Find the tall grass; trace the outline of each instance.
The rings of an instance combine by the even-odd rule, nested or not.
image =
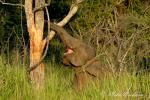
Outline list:
[[[150,99],[150,76],[149,74],[137,75],[133,73],[134,74],[125,73],[119,76],[111,77],[107,78],[102,81],[89,84],[86,88],[81,91],[75,91],[72,87],[73,77],[74,73],[72,69],[70,68],[65,67],[61,65],[51,64],[53,63],[47,63],[46,66],[45,84],[43,89],[40,91],[35,90],[29,82],[27,77],[26,68],[25,66],[18,66],[20,65],[13,66],[2,63],[4,62],[2,58],[0,58],[0,100],[104,100],[102,99],[108,100],[112,100],[116,99],[120,100],[129,99],[136,100],[139,98],[147,100],[149,96]]]

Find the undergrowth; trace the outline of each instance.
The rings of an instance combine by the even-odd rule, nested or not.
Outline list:
[[[125,73],[119,76],[116,76],[107,78],[102,81],[89,84],[86,88],[81,91],[75,91],[72,87],[73,77],[74,73],[72,69],[72,68],[65,67],[61,65],[57,65],[52,63],[47,63],[46,66],[45,84],[43,89],[40,91],[35,90],[28,80],[25,66],[18,66],[20,65],[13,66],[5,64],[3,62],[2,58],[0,58],[0,100],[104,100],[102,99],[109,100],[115,100],[113,99],[120,100],[129,99],[136,100],[139,98],[147,100],[150,98],[150,93],[149,95],[150,87],[150,75],[148,74],[144,74],[144,72],[141,76],[140,74],[136,75],[135,73],[129,74],[131,73]]]

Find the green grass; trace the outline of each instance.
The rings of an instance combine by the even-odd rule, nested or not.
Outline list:
[[[95,83],[91,83],[88,87],[79,92],[75,91],[72,87],[73,76],[74,74],[73,70],[70,68],[65,67],[60,65],[50,64],[50,63],[46,65],[45,84],[45,85],[44,89],[40,91],[34,90],[28,80],[26,75],[26,71],[24,66],[16,66],[6,65],[4,64],[2,59],[0,59],[0,100],[105,100],[123,100],[127,99],[132,100],[136,100],[139,98],[147,100],[150,92],[150,75],[145,74],[141,75],[130,74],[128,73],[123,74],[118,77],[111,77],[100,82]]]

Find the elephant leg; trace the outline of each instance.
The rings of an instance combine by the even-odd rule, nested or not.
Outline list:
[[[73,68],[75,69],[74,81],[73,86],[75,89],[76,90],[81,90],[82,89],[87,85],[88,81],[88,77],[87,73],[83,71],[81,67],[77,67]]]

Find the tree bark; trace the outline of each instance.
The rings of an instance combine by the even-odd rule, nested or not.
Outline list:
[[[44,20],[44,11],[42,10],[37,11],[36,10],[35,15],[32,10],[33,9],[32,4],[33,6],[33,1],[31,0],[25,0],[25,10],[27,21],[27,26],[29,34],[30,42],[30,66],[35,64],[36,63],[40,61],[43,51],[45,44],[45,42],[43,42],[43,36]],[[43,86],[44,80],[44,65],[42,62],[37,68],[30,72],[30,78],[32,82],[36,87],[37,88],[39,88]],[[44,0],[35,0],[35,7],[42,6],[40,5],[44,4]]]

